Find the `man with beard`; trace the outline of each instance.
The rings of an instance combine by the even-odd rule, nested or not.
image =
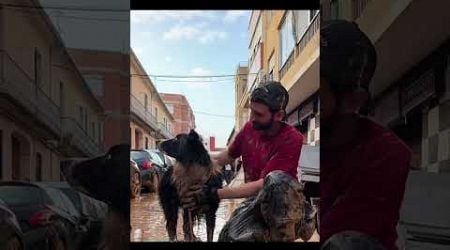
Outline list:
[[[183,201],[184,207],[193,208],[212,200],[217,201],[224,199],[247,198],[233,213],[230,219],[224,227],[219,237],[219,241],[293,241],[297,239],[303,211],[304,199],[301,186],[297,179],[297,171],[300,154],[303,142],[303,136],[293,127],[283,121],[286,115],[285,109],[289,99],[288,91],[279,82],[272,81],[263,83],[252,92],[250,106],[250,119],[240,131],[228,149],[220,153],[214,160],[221,166],[229,164],[242,155],[242,164],[245,175],[245,183],[236,187],[226,187],[216,190],[212,190],[205,187],[193,187],[191,197]]]
[[[352,22],[337,20],[326,22],[322,25],[320,38],[321,46],[320,64],[321,88],[321,173],[320,187],[321,191],[320,234],[324,249],[386,249],[391,250],[398,249],[395,243],[397,239],[396,226],[399,219],[399,212],[405,189],[411,155],[410,149],[392,132],[364,116],[371,111],[369,85],[376,68],[376,50],[367,36]]]

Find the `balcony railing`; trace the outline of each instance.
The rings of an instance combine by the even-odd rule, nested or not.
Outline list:
[[[169,130],[163,123],[158,123],[160,132],[162,136],[166,139],[169,139],[173,137],[172,133]]]
[[[15,61],[6,51],[0,50],[0,94],[5,94],[9,96],[32,114],[36,118],[50,129],[54,133],[59,134],[61,128],[59,107],[42,91],[40,87],[36,85],[34,79],[29,76]]]
[[[352,2],[352,6],[353,20],[355,20],[360,17],[362,13],[366,7],[367,5],[371,0],[353,0]]]
[[[159,130],[159,126],[156,117],[151,114],[150,112],[145,109],[145,105],[140,102],[133,94],[130,98],[131,102],[130,107],[132,113],[133,113],[143,120],[146,123],[155,130]]]
[[[79,124],[74,118],[70,117],[61,117],[63,137],[66,138],[70,138],[69,142],[71,146],[76,147],[80,151],[86,156],[90,157],[98,155],[101,153],[101,148],[99,144],[81,128]],[[68,146],[67,144],[62,146]]]
[[[282,78],[289,69],[295,60],[305,48],[314,35],[319,32],[320,26],[320,13],[316,15],[315,16],[309,26],[305,32],[302,37],[296,45],[295,49],[293,50],[285,63],[280,70],[280,79]]]

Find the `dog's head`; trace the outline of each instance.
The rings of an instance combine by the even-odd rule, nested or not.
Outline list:
[[[129,198],[130,190],[129,181],[130,155],[130,145],[122,144],[111,147],[109,151],[103,156],[81,161],[66,161],[61,164],[61,169],[64,176],[68,183],[75,189],[97,199],[108,203],[113,207],[120,209],[124,209],[124,213],[129,207]]]
[[[189,166],[193,164],[198,164],[204,166],[208,166],[212,163],[209,155],[202,142],[202,140],[198,134],[192,129],[189,134],[178,134],[175,138],[161,142],[159,148],[168,155],[176,159],[180,163],[184,166]]]

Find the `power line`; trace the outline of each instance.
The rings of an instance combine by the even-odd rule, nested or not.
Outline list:
[[[228,118],[233,118],[234,120],[235,116],[227,115],[223,115],[210,113],[199,111],[197,111],[193,110],[194,114],[195,113],[211,116],[221,117]]]
[[[128,19],[112,18],[108,17],[103,18],[95,17],[87,17],[79,16],[69,15],[66,13],[60,14],[56,14],[53,12],[48,12],[47,14],[52,17],[55,18],[63,18],[70,19],[85,20],[104,21],[122,22],[126,22],[128,23],[131,21]],[[42,15],[36,11],[32,10],[20,9],[10,9],[13,11],[37,15]]]
[[[259,73],[249,73],[247,74],[233,74],[225,75],[227,74],[219,75],[162,75],[142,74],[131,74],[131,76],[142,77],[147,77],[166,78],[216,78],[231,77],[240,76],[255,75]]]
[[[173,79],[175,80],[163,79],[154,79],[155,81],[160,82],[165,82],[182,83],[208,83],[225,82],[231,82],[234,80],[232,79],[225,79],[207,80],[195,80],[191,81],[187,80],[179,80]]]
[[[124,9],[96,8],[85,8],[73,6],[42,6],[44,5],[38,6],[27,5],[13,4],[0,4],[0,6],[5,7],[14,8],[31,9],[40,10],[45,9],[60,10],[81,11],[103,12],[124,12],[128,13],[131,11],[128,9],[124,10]]]

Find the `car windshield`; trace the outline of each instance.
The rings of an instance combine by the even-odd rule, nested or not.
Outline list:
[[[77,192],[72,189],[68,188],[59,188],[59,190],[63,192],[71,201],[77,209],[78,211],[82,211],[81,205],[80,198]]]
[[[45,190],[47,194],[52,200],[56,206],[63,210],[67,213],[74,216],[78,215],[79,213],[76,209],[71,200],[61,191],[55,188],[47,187],[46,186]]]
[[[25,205],[38,204],[42,203],[41,189],[33,186],[0,186],[0,199],[10,206],[18,206]]]
[[[132,151],[131,150],[130,155],[133,160],[138,160],[138,161],[142,159],[145,159],[146,158],[145,154],[146,156],[146,152],[142,151]]]
[[[152,159],[153,160],[158,164],[161,166],[164,166],[164,163],[160,157],[156,152],[152,151],[147,151],[149,152]]]

